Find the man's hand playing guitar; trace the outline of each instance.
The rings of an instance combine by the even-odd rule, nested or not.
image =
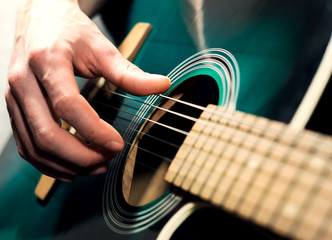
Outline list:
[[[171,82],[164,76],[149,74],[144,72],[123,58],[114,45],[104,37],[97,27],[81,9],[77,0],[24,0],[20,5],[17,15],[15,46],[10,67],[8,80],[9,84],[6,93],[6,100],[14,135],[20,155],[43,173],[64,181],[71,181],[76,175],[103,174],[107,169],[107,163],[117,152],[122,150],[124,144],[121,137],[112,126],[103,121],[80,94],[74,75],[90,78],[101,76],[129,93],[137,95],[145,95],[162,92],[168,89]],[[85,143],[60,127],[60,119],[64,120],[74,127],[90,144]]]

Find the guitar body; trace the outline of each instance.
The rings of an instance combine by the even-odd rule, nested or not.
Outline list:
[[[167,75],[183,61],[203,49],[212,48],[224,48],[227,52],[216,52],[227,60],[231,69],[225,69],[233,75],[228,82],[218,78],[213,71],[201,66],[196,69],[191,67],[189,72],[177,77],[175,70],[169,94],[202,106],[212,103],[222,105],[242,111],[286,122],[290,121],[307,89],[320,63],[331,35],[332,16],[328,9],[328,1],[244,1],[210,0],[200,5],[200,1],[165,1],[135,0],[122,2],[123,6],[104,6],[104,20],[115,23],[113,17],[117,16],[117,23],[107,25],[116,39],[120,39],[138,22],[149,22],[153,29],[134,62],[145,71]],[[170,124],[175,121],[180,129],[190,130],[190,124],[176,120],[167,114],[158,116],[158,111],[154,111],[153,105],[170,104],[169,108],[180,111],[191,116],[198,117],[200,112],[181,108],[177,103],[173,105],[159,97],[134,98],[140,101],[145,101],[152,105],[146,105],[129,98],[123,98],[117,95],[110,96],[102,91],[91,104],[101,116],[117,128],[128,144],[123,152],[110,162],[108,175],[76,178],[73,183],[59,183],[47,202],[39,202],[33,192],[41,174],[18,156],[14,139],[10,139],[1,156],[0,163],[0,239],[155,239],[172,233],[192,213],[196,212],[196,217],[188,221],[175,235],[179,238],[189,237],[193,238],[208,237],[207,231],[213,236],[212,228],[223,236],[242,237],[257,234],[256,238],[264,238],[267,232],[261,233],[261,229],[226,213],[201,203],[197,204],[198,199],[164,184],[154,171],[164,167],[164,161],[153,162],[161,155],[170,158],[176,153],[146,138],[150,134],[179,145],[185,137],[166,133],[155,124],[150,126],[144,118],[154,118],[159,122]],[[140,148],[155,150],[158,156],[151,157]],[[119,7],[125,12],[121,15],[113,13]],[[124,14],[128,14],[127,21],[118,22]],[[158,190],[148,191],[156,183]],[[216,50],[210,50],[207,54],[214,54]],[[134,158],[138,163],[131,163]]]

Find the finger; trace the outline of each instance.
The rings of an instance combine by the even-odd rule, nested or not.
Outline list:
[[[30,154],[30,158],[41,164],[53,167],[58,171],[65,171],[66,167],[75,173],[67,173],[76,175],[88,167],[95,166],[104,162],[109,159],[110,154],[92,145],[88,146],[84,143],[63,129],[60,128],[57,120],[54,120],[54,115],[50,109],[40,88],[36,80],[33,75],[28,73],[24,76],[30,81],[24,81],[23,85],[11,80],[11,84],[18,88],[18,84],[21,90],[14,93],[18,95],[19,102],[15,102],[16,98],[12,96],[12,109],[15,110],[13,116],[17,126],[18,131],[23,140],[26,145],[27,152]],[[24,114],[20,112],[19,103],[22,107]],[[24,82],[30,82],[25,86]]]
[[[89,62],[87,63],[97,75],[102,76],[107,80],[129,93],[136,95],[146,95],[165,92],[170,86],[170,81],[167,77],[160,75],[146,73],[123,57],[114,46],[114,45],[105,38],[99,38],[91,47],[91,57],[87,58]]]
[[[161,75],[155,74],[150,74],[143,71],[136,66],[125,59],[121,55],[120,57],[109,59],[111,63],[106,65],[107,60],[102,64],[98,65],[100,66],[101,75],[106,79],[127,92],[139,96],[145,96],[151,94],[161,93],[167,91],[170,86],[170,80],[166,77]]]
[[[10,123],[12,128],[13,134],[14,139],[17,147],[17,150],[20,156],[24,159],[26,159],[28,155],[26,151],[23,143],[22,142],[21,138],[18,133],[16,126],[12,117],[10,113],[9,112],[10,119]]]
[[[55,170],[54,168],[46,167],[48,166],[41,165],[35,162],[30,160],[31,159],[26,159],[32,166],[39,170],[40,173],[64,182],[71,182],[73,181],[75,176],[73,175],[67,175],[63,173],[65,172]]]
[[[18,151],[21,157],[28,161],[31,164],[37,168],[40,172],[56,178],[61,179],[64,181],[71,181],[73,177],[77,173],[53,162],[51,155],[47,158],[40,157],[33,153],[32,154],[35,158],[30,157],[31,153],[30,153],[25,149],[31,149],[35,147],[31,143],[33,142],[28,131],[26,127],[26,123],[22,117],[22,113],[19,109],[16,103],[17,103],[15,99],[11,94],[7,93],[6,96],[7,106],[10,117],[11,126],[13,131],[13,135],[16,143]],[[15,118],[18,123],[19,129],[15,122]],[[37,152],[35,149],[33,152]]]
[[[20,155],[23,158],[27,161],[37,169],[43,174],[57,179],[66,182],[72,182],[75,176],[79,174],[80,175],[98,175],[103,174],[107,172],[108,167],[107,163],[104,163],[95,167],[79,172],[71,171],[67,171],[67,169],[63,169],[60,165],[60,167],[55,166],[51,164],[46,164],[44,165],[30,159],[29,155],[25,149],[24,145],[22,142],[21,138],[18,133],[17,128],[14,121],[12,117],[10,115],[10,120],[14,138],[17,145],[17,148]],[[49,157],[46,161],[45,160],[42,162],[47,162],[51,160],[50,159]]]
[[[56,116],[64,120],[74,127],[83,137],[86,140],[92,144],[88,145],[89,149],[83,149],[84,144],[76,139],[69,139],[67,131],[57,135],[57,142],[52,142],[52,145],[63,144],[65,140],[66,145],[58,149],[58,155],[65,157],[67,154],[69,159],[75,159],[75,162],[84,160],[86,162],[91,162],[85,166],[92,166],[92,159],[98,159],[98,156],[91,156],[93,152],[87,152],[87,150],[92,150],[96,153],[106,154],[105,149],[107,149],[108,157],[113,156],[115,152],[121,151],[124,145],[122,138],[113,127],[101,119],[85,99],[80,95],[75,78],[74,78],[72,65],[69,60],[63,60],[58,64],[54,64],[51,68],[47,63],[41,66],[32,64],[33,69],[38,79],[45,88],[48,97],[49,97],[51,106]],[[95,164],[99,164],[103,161],[95,161]],[[105,159],[99,159],[105,161]]]
[[[102,164],[104,165],[101,165],[93,169],[91,169],[91,171],[87,174],[92,175],[98,175],[103,174],[107,172],[108,166],[107,164]]]

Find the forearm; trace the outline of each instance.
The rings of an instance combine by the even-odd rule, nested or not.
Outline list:
[[[107,0],[78,0],[80,7],[84,13],[91,17],[98,12],[98,11],[103,5]]]

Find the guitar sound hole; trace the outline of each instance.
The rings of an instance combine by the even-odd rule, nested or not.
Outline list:
[[[137,139],[134,147],[129,155],[123,177],[123,191],[125,198],[130,205],[141,206],[151,202],[159,197],[169,189],[168,185],[163,179],[169,165],[184,140],[186,135],[157,124],[152,123],[147,121]],[[170,93],[171,97],[202,106],[206,106],[209,104],[217,104],[219,95],[218,88],[214,80],[210,76],[196,76],[187,80]],[[151,116],[150,119],[179,130],[189,132],[195,122],[161,110],[155,110]],[[165,99],[158,106],[196,118],[200,116],[201,110],[179,103]],[[135,163],[133,163],[132,159],[135,159]]]

